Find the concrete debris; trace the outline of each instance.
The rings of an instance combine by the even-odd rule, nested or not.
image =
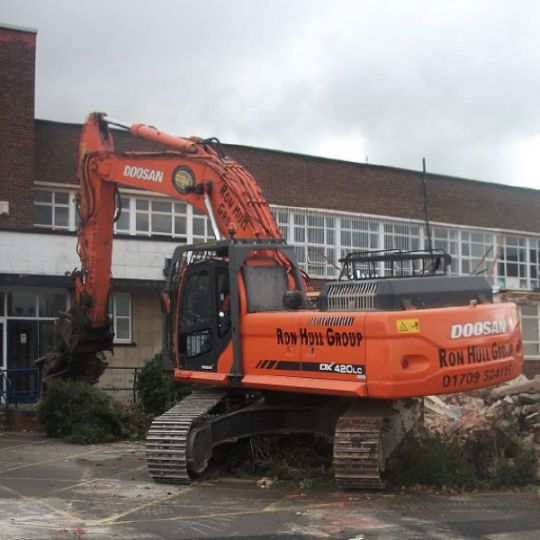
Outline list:
[[[261,488],[265,489],[269,489],[272,488],[274,481],[269,478],[265,477],[257,481],[257,485]]]
[[[518,395],[519,401],[522,404],[534,404],[540,402],[540,392],[535,392],[537,393],[521,393]]]
[[[461,413],[459,408],[448,405],[440,398],[436,396],[427,396],[424,400],[424,406],[425,410],[429,411],[437,415],[445,415],[454,420],[458,420]]]
[[[514,430],[522,441],[534,445],[540,453],[540,377],[536,377],[532,381],[521,374],[519,377],[491,390],[487,389],[467,393],[438,396],[429,396],[424,399],[424,425],[431,432],[446,436],[458,435],[466,437],[472,434],[488,431],[495,425],[502,430]]]
[[[492,395],[496,400],[505,396],[511,396],[523,393],[536,393],[540,392],[540,380],[535,379],[533,380],[527,380],[520,383],[514,383],[512,380],[511,382],[499,387],[492,391]]]

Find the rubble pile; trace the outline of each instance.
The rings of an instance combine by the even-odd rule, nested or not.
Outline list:
[[[424,419],[424,426],[432,433],[449,437],[453,436],[466,437],[490,430],[494,426],[502,430],[512,430],[523,442],[533,446],[540,452],[540,375],[531,380],[521,374],[519,377],[503,385],[494,388],[459,394],[454,394],[443,396],[429,396],[425,398],[424,403],[425,414]]]

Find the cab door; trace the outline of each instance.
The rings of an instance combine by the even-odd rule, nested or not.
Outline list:
[[[200,371],[217,371],[217,361],[231,338],[231,330],[229,285],[228,266],[224,261],[209,261],[198,263],[189,268],[184,277],[180,296],[178,348],[181,369]]]

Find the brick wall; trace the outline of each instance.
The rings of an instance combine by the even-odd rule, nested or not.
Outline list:
[[[158,352],[162,351],[162,318],[159,297],[156,291],[137,291],[132,293],[132,325],[133,341],[136,346],[129,346],[115,345],[114,350],[114,356],[107,352],[107,360],[111,368],[141,368]],[[105,389],[119,388],[128,389],[112,393],[115,398],[127,401],[133,399],[134,369],[107,369],[100,378],[99,386]]]
[[[355,212],[424,220],[423,177],[422,172],[375,165],[347,162],[234,145],[228,147],[229,154],[245,166],[259,182],[269,201],[275,204]],[[501,229],[540,232],[540,190],[522,188],[432,174],[427,177],[429,213],[432,221]]]
[[[34,98],[35,76],[35,56],[36,36],[34,32],[0,26],[0,201],[9,201],[9,215],[0,215],[0,228],[32,228],[32,200],[34,144]]]
[[[531,379],[535,378],[538,375],[540,375],[540,361],[536,360],[527,360],[524,362],[523,373],[524,375]]]
[[[361,164],[236,145],[225,145],[227,153],[246,167],[260,185],[268,200],[272,204],[346,211],[424,220],[423,181],[421,172],[381,166]],[[522,231],[540,232],[540,190],[529,189],[432,174],[428,176],[428,198],[431,221]],[[37,120],[36,125],[36,177],[43,181],[76,183],[77,149],[80,126]],[[159,147],[134,138],[123,132],[115,132],[114,137],[117,150],[151,150]]]

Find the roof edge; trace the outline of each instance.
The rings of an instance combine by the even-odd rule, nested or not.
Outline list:
[[[5,29],[23,32],[37,34],[39,30],[32,28],[9,24],[1,22],[0,23],[0,29]]]
[[[33,120],[37,123],[45,123],[50,124],[61,125],[77,127],[81,128],[83,124],[82,122],[64,122],[52,120],[37,118]]]

